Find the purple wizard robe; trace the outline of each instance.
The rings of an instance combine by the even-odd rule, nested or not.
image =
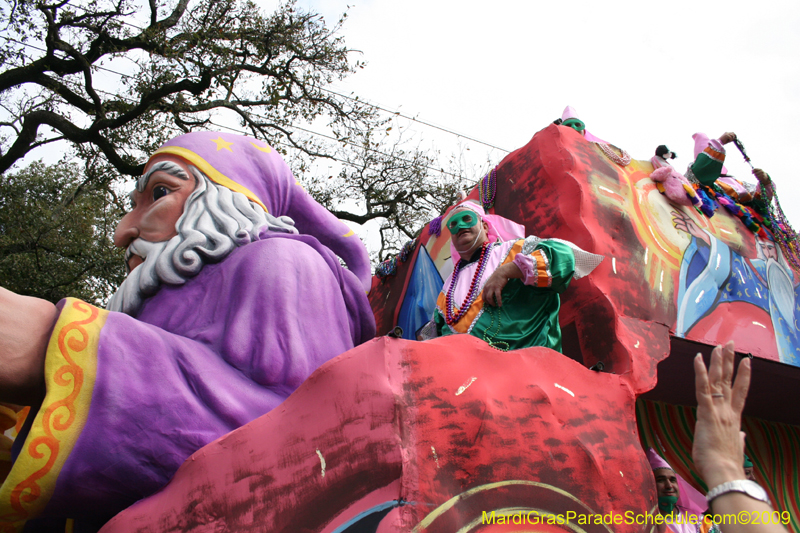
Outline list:
[[[268,234],[265,239],[237,248],[222,262],[205,266],[198,275],[181,286],[164,286],[146,302],[137,317],[101,310],[74,299],[63,300],[47,354],[46,371],[48,392],[43,405],[33,409],[16,444],[19,457],[0,494],[0,520],[20,522],[36,515],[66,517],[102,524],[116,513],[165,485],[180,465],[197,449],[275,408],[321,364],[375,336],[374,318],[360,280],[340,265],[335,254],[309,235]]]

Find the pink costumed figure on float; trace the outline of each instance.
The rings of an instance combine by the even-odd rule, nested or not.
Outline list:
[[[653,164],[654,170],[650,177],[657,185],[658,190],[673,202],[679,205],[683,205],[689,207],[694,206],[700,208],[702,204],[702,201],[687,178],[673,167],[669,160],[676,157],[665,145],[661,145],[656,149],[656,154],[649,160]]]

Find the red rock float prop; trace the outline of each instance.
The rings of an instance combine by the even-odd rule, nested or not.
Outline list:
[[[103,529],[103,533],[142,531],[338,531],[507,531],[503,523],[521,513],[525,520],[544,522],[543,530],[571,530],[567,523],[546,525],[568,515],[574,526],[580,517],[640,515],[655,506],[655,485],[638,440],[634,412],[635,391],[625,376],[594,372],[552,350],[535,348],[503,353],[470,336],[462,335],[424,342],[380,338],[352,350],[320,368],[279,408],[201,449],[182,465],[167,488],[114,517]],[[641,531],[643,526],[634,524],[581,524],[583,531]]]

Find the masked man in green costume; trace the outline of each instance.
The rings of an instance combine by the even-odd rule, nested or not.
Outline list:
[[[566,241],[534,237],[520,238],[524,228],[496,215],[487,215],[479,205],[468,201],[453,207],[444,223],[451,236],[451,251],[455,267],[439,295],[432,322],[427,328],[432,336],[468,333],[483,339],[493,346],[502,350],[541,346],[561,351],[561,333],[558,318],[561,294],[569,285],[571,279],[586,276],[602,261],[603,257],[589,253]]]

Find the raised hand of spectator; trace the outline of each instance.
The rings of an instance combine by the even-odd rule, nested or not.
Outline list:
[[[708,372],[700,354],[694,359],[696,394],[698,406],[692,455],[695,463],[713,496],[710,509],[715,520],[724,524],[722,528],[725,533],[787,533],[784,525],[789,523],[789,512],[777,513],[766,501],[768,496],[756,483],[746,480],[743,466],[744,434],[740,430],[742,413],[751,378],[751,359],[742,359],[734,381],[734,344],[731,340],[724,347],[718,346],[713,350]]]
[[[734,343],[730,340],[724,347],[718,346],[713,350],[709,369],[707,373],[701,354],[694,360],[696,393],[698,406],[692,455],[695,463],[705,481],[710,488],[726,481],[745,478],[743,467],[744,441],[740,429],[742,412],[749,387],[751,371],[749,359],[745,358],[739,363],[739,371],[734,382]]]

